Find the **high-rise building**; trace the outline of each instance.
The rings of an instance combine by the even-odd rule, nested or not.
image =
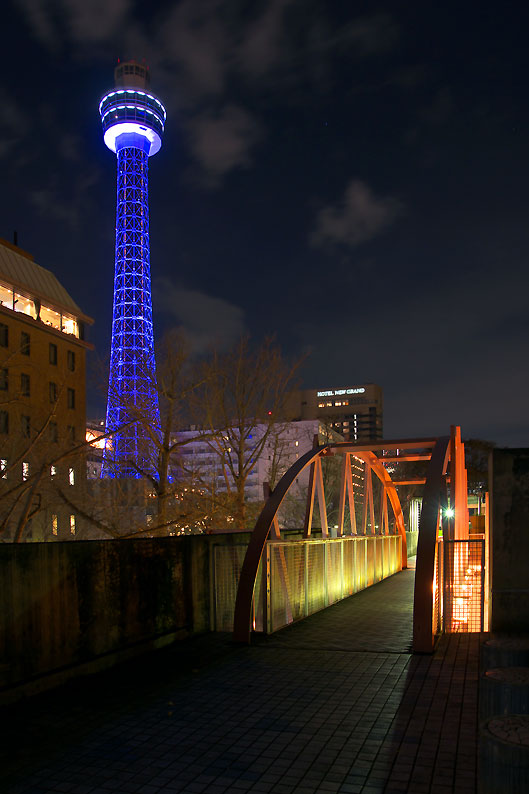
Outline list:
[[[159,408],[156,384],[150,266],[148,183],[148,159],[161,149],[166,113],[161,101],[148,90],[150,78],[148,68],[133,61],[118,64],[115,70],[115,88],[104,94],[99,107],[105,143],[117,156],[117,198],[114,297],[106,429],[112,435],[105,449],[101,477],[140,477],[154,470],[156,449],[155,439],[160,427]]]
[[[336,432],[342,435],[346,441],[375,441],[383,438],[383,400],[382,387],[368,383],[348,387],[311,389],[293,392],[290,396],[288,409],[292,417],[302,419],[318,419],[327,423]]]

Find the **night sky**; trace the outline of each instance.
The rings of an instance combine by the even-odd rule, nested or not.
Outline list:
[[[509,4],[396,2],[364,3],[347,0],[184,0],[177,2],[118,0],[5,0],[2,6],[3,74],[0,83],[0,153],[2,173],[0,235],[11,241],[16,228],[19,245],[56,274],[83,310],[97,321],[88,333],[100,360],[108,356],[112,307],[116,158],[103,144],[98,111],[100,97],[112,84],[116,59],[146,59],[152,74],[151,90],[164,101],[168,114],[163,150],[150,160],[151,260],[156,336],[173,326],[185,328],[197,353],[215,344],[226,347],[246,331],[256,340],[272,332],[288,356],[308,355],[302,373],[304,387],[325,389],[374,382],[384,387],[386,438],[446,434],[451,424],[461,424],[463,436],[492,440],[501,445],[529,446],[528,389],[529,124],[527,91],[529,13]],[[103,412],[103,398],[91,391],[88,411]]]

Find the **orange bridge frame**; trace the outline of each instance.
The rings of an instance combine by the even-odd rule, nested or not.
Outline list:
[[[467,481],[460,427],[453,426],[449,437],[389,440],[371,443],[337,442],[315,447],[299,458],[282,477],[273,491],[268,491],[269,495],[254,527],[241,570],[235,605],[233,641],[249,644],[252,630],[252,606],[259,565],[267,540],[281,539],[277,515],[283,501],[302,471],[310,466],[307,506],[303,538],[310,538],[315,498],[317,492],[323,537],[342,537],[346,506],[348,502],[352,534],[366,535],[369,511],[371,531],[374,532],[375,523],[372,481],[373,471],[381,482],[380,526],[383,534],[389,534],[388,499],[393,512],[396,532],[402,537],[402,568],[407,568],[407,546],[404,519],[397,490],[397,485],[424,484],[423,502],[419,527],[414,598],[413,647],[414,652],[433,652],[437,632],[435,594],[436,557],[440,526],[445,539],[468,539]],[[326,511],[321,458],[330,455],[342,455],[338,527],[329,529]],[[429,463],[425,479],[392,481],[384,463],[421,460]],[[353,495],[351,455],[365,464],[363,521],[361,527],[357,527]],[[385,451],[398,450],[398,456],[376,455]],[[447,511],[449,493],[454,516],[449,518]]]

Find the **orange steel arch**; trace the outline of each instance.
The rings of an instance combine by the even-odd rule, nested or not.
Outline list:
[[[406,535],[404,521],[399,499],[395,486],[381,460],[374,454],[373,449],[393,449],[403,446],[420,446],[420,443],[408,441],[389,441],[371,444],[356,444],[348,442],[338,442],[311,449],[295,462],[283,476],[267,500],[253,530],[241,571],[235,604],[233,637],[234,641],[249,644],[251,632],[252,604],[259,565],[265,545],[272,527],[277,528],[277,513],[291,486],[302,471],[310,465],[314,465],[320,457],[331,454],[345,454],[350,453],[364,461],[375,473],[384,486],[394,514],[396,527],[402,539],[402,567],[406,568],[407,562]]]
[[[419,534],[417,548],[413,620],[413,651],[418,652],[429,653],[433,650],[435,630],[433,625],[434,603],[435,560],[440,514],[440,510],[446,506],[446,476],[450,450],[450,437],[441,437],[437,441],[433,450],[428,469],[423,498],[419,527]]]

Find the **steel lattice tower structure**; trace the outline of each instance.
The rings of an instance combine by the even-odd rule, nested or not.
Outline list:
[[[140,477],[155,470],[156,437],[161,433],[155,367],[150,267],[148,184],[148,158],[158,152],[161,147],[166,113],[161,101],[148,91],[149,73],[146,66],[130,61],[118,65],[115,70],[115,88],[104,95],[99,106],[105,143],[117,156],[117,197],[114,292],[112,334],[106,424],[106,431],[113,434],[105,447],[101,477]]]

